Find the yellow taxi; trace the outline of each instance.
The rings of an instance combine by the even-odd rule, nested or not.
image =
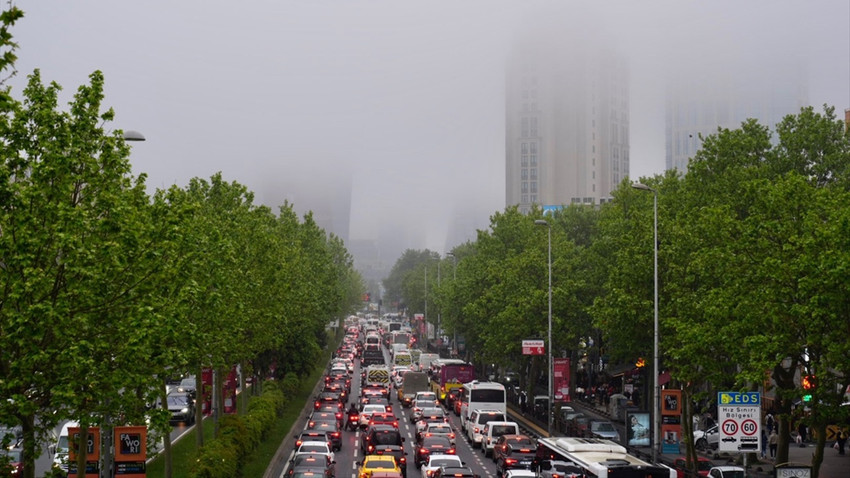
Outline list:
[[[394,472],[401,474],[401,470],[393,456],[389,455],[367,455],[362,462],[359,462],[358,477],[361,478],[372,478],[373,473]]]

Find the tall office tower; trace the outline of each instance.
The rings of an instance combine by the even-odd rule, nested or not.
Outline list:
[[[525,213],[535,204],[545,207],[575,204],[597,204],[607,201],[611,192],[629,173],[629,99],[626,61],[607,51],[593,48],[594,41],[551,37],[530,39],[515,49],[508,63],[506,78],[506,202],[508,206],[517,205]]]
[[[783,71],[773,70],[760,64],[757,69],[742,67],[719,67],[707,71],[689,70],[672,79],[668,86],[666,109],[666,168],[678,170],[684,174],[687,170],[689,160],[701,146],[700,134],[704,137],[716,133],[719,128],[737,129],[747,118],[753,118],[773,130],[785,115],[799,113],[800,109],[808,104],[803,67]]]

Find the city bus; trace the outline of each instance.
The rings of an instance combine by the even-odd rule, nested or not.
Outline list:
[[[470,364],[458,359],[439,359],[431,363],[431,388],[437,395],[441,403],[445,403],[446,395],[449,389],[461,387],[465,383],[472,382],[475,378],[474,367]]]
[[[549,460],[556,460],[570,462],[582,470],[585,478],[677,478],[677,473],[675,469],[660,464],[654,465],[627,453],[626,448],[610,440],[590,438],[562,437],[538,438],[536,462],[538,466],[543,462]]]
[[[506,415],[507,411],[506,400],[506,390],[503,384],[496,382],[485,382],[473,381],[463,385],[460,396],[457,398],[461,401],[460,410],[461,424],[464,425],[472,411],[477,409],[484,410],[494,410],[499,411]]]

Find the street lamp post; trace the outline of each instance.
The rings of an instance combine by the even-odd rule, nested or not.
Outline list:
[[[453,323],[453,334],[452,347],[449,354],[452,357],[456,357],[458,354],[454,352],[457,352],[457,324],[456,319]],[[451,257],[453,261],[453,276],[452,287],[455,287],[456,276],[457,258],[453,252],[447,252],[446,255],[447,257]]]
[[[548,424],[547,432],[549,436],[552,436],[552,430],[553,418],[552,413],[554,397],[553,388],[553,355],[552,332],[552,270],[551,247],[551,225],[544,219],[535,220],[535,225],[538,225],[547,227],[548,237],[548,339],[547,343],[548,359],[548,404],[547,408]]]
[[[435,339],[437,339],[437,352],[439,356],[442,347],[442,336],[440,331],[441,327],[442,294],[442,291],[440,290],[441,274],[441,266],[442,256],[438,260],[437,277],[438,297],[439,299],[438,304],[438,308],[437,327],[435,333]]]
[[[658,219],[657,204],[658,194],[657,190],[641,183],[632,183],[631,187],[640,190],[649,191],[653,193],[653,210],[654,222],[653,226],[654,236],[653,240],[654,260],[654,329],[653,374],[653,434],[652,459],[653,463],[657,463],[658,451],[660,444],[660,396],[659,373],[659,322],[658,299]]]

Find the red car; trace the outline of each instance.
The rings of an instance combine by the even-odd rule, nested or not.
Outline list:
[[[685,458],[677,458],[674,462],[673,467],[676,469],[678,478],[684,478],[687,476],[691,476],[690,468]],[[699,477],[707,477],[710,469],[714,466],[711,460],[701,456],[697,458],[697,472]]]

